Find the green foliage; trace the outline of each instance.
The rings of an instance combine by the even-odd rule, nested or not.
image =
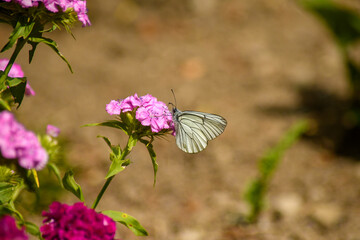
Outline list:
[[[351,57],[351,48],[360,41],[360,14],[354,10],[329,0],[302,0],[298,2],[306,9],[318,17],[332,34],[334,39],[338,43],[343,59],[344,66],[347,70],[347,76],[349,85],[351,90],[350,103],[350,110],[343,115],[352,115],[357,117],[354,123],[353,129],[360,128],[360,65]]]
[[[330,0],[303,0],[299,3],[305,8],[316,15],[325,23],[328,28],[333,34],[334,37],[340,45],[342,47],[346,47],[351,44],[357,41],[360,37],[360,15],[355,11],[338,4],[337,4]]]
[[[66,172],[62,180],[62,181],[64,188],[72,193],[83,202],[84,202],[84,199],[82,191],[80,185],[75,181],[73,172],[71,171],[73,170],[70,170]]]
[[[102,211],[103,214],[106,215],[111,218],[115,221],[120,223],[124,225],[132,231],[135,235],[140,236],[148,236],[148,234],[147,232],[135,218],[125,213],[117,211],[108,210],[106,211]]]
[[[23,184],[23,182],[22,178],[9,168],[4,166],[0,166],[0,204],[4,204],[8,203],[13,202],[16,197],[18,191],[22,188]]]
[[[158,165],[156,161],[156,154],[153,148],[152,142],[154,139],[154,137],[160,137],[164,135],[168,130],[163,130],[158,133],[152,132],[150,128],[142,125],[140,123],[135,117],[135,111],[129,112],[122,112],[118,120],[114,120],[106,121],[101,123],[87,124],[83,126],[104,126],[122,130],[122,131],[128,135],[128,141],[126,146],[123,150],[119,145],[116,146],[112,145],[109,139],[100,135],[111,149],[110,158],[112,163],[108,172],[106,178],[109,178],[114,176],[118,173],[124,170],[126,166],[130,165],[130,160],[126,159],[125,158],[136,144],[139,141],[144,144],[148,151],[152,163],[154,174],[154,186],[156,182],[156,176],[158,168]]]
[[[26,221],[24,224],[26,231],[27,232],[34,236],[36,236],[38,239],[43,240],[39,227],[35,224],[31,222]]]
[[[260,214],[264,207],[264,201],[266,192],[268,187],[270,183],[271,177],[276,170],[280,160],[286,150],[295,142],[307,131],[308,127],[308,121],[302,120],[293,125],[279,142],[276,146],[266,152],[264,156],[259,160],[258,171],[259,169],[258,175],[248,186],[244,193],[244,197],[246,201],[250,207],[250,212],[247,216],[247,221],[251,223],[257,221]]]

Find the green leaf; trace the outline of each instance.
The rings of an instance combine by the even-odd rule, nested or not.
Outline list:
[[[103,126],[115,128],[123,130],[127,135],[128,133],[127,126],[123,122],[116,120],[111,120],[109,121],[108,121],[100,123],[96,123],[83,125],[84,127],[95,126]]]
[[[307,9],[312,12],[316,15],[321,18],[326,25],[332,32],[335,38],[339,44],[343,47],[347,46],[347,45],[356,41],[360,38],[360,15],[355,11],[335,3],[329,0],[303,0],[299,3]]]
[[[14,215],[23,223],[25,222],[23,217],[21,213],[14,208],[13,204],[3,204],[5,205],[0,205],[0,215],[8,214],[9,215]]]
[[[11,111],[11,107],[10,106],[7,102],[0,98],[0,107],[1,105],[0,110],[3,109],[5,109],[9,111]]]
[[[156,178],[158,167],[158,165],[156,161],[156,154],[153,148],[153,146],[150,141],[144,140],[145,139],[140,139],[140,143],[141,141],[146,147],[150,156],[152,162],[154,174],[154,181],[153,185],[155,186],[156,182]]]
[[[251,222],[256,222],[257,219],[260,213],[264,207],[264,197],[267,187],[267,183],[264,179],[258,178],[254,180],[245,188],[244,199],[249,204],[250,208],[250,212],[247,217],[247,221]]]
[[[105,179],[109,179],[107,178],[111,177],[124,170],[126,166],[130,164],[130,160],[129,159],[121,160],[120,158],[116,157],[115,157],[112,162],[112,164],[111,164],[108,172],[105,178]]]
[[[13,197],[21,187],[23,183],[23,181],[21,177],[15,173],[9,168],[5,166],[0,166],[0,204],[5,204],[11,202],[13,199],[14,201]]]
[[[83,194],[80,185],[75,181],[73,172],[70,170],[66,172],[62,180],[63,184],[65,189],[71,192],[78,198],[83,202],[84,202],[84,199]]]
[[[99,135],[96,137],[101,138],[106,142],[106,144],[110,147],[108,148],[112,148],[111,142],[110,141],[107,137]]]
[[[16,189],[13,184],[8,183],[4,182],[0,182],[0,203],[3,204],[11,201],[13,195]]]
[[[44,28],[43,24],[37,22],[34,27],[34,29],[31,37],[41,38],[44,30]],[[31,63],[35,53],[35,51],[39,43],[40,42],[34,42],[28,41],[28,45],[29,43],[32,47],[29,51],[29,63]]]
[[[21,82],[14,86],[10,86],[10,90],[12,95],[14,98],[14,102],[19,104],[18,105],[17,108],[19,108],[21,104],[25,94],[26,84],[26,80],[25,82]],[[11,84],[13,81],[8,82]],[[16,80],[18,80],[17,78]]]
[[[29,50],[29,63],[31,63],[35,53],[35,51],[39,43],[31,42],[28,43],[33,47]]]
[[[136,142],[137,144],[138,139],[137,139],[132,135],[130,135],[128,139],[127,147],[127,151],[131,152],[129,151],[131,151],[134,146],[135,148]]]
[[[73,74],[73,71],[70,64],[64,56],[59,50],[57,45],[56,42],[51,39],[43,37],[30,37],[28,41],[31,43],[43,43],[47,45],[56,52],[59,57],[68,65],[68,67]]]
[[[271,149],[260,159],[259,164],[259,170],[262,176],[266,178],[270,177],[276,169],[277,166],[282,156],[287,149],[290,148],[293,143],[303,134],[308,130],[308,122],[305,120],[301,120],[296,123],[285,133],[284,137],[280,140],[276,146]]]
[[[135,235],[140,236],[148,236],[148,234],[147,232],[135,218],[125,213],[117,211],[108,210],[106,211],[102,211],[103,214],[113,219],[113,220],[122,224],[129,228]]]
[[[64,187],[63,185],[61,176],[59,168],[56,165],[56,164],[49,162],[47,165],[48,168],[51,173],[52,171],[58,180],[61,186]]]
[[[26,221],[24,224],[25,228],[26,228],[26,232],[30,233],[31,235],[36,236],[40,239],[42,240],[43,239],[41,235],[41,233],[39,227],[35,224],[31,222]]]
[[[7,44],[2,48],[0,52],[3,52],[9,49],[16,43],[17,39],[21,38],[21,37],[25,39],[26,38],[29,36],[33,29],[35,22],[23,23],[20,21],[18,21],[14,29],[9,38],[9,40]]]

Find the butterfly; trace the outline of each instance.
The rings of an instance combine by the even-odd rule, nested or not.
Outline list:
[[[197,153],[205,149],[209,141],[214,139],[222,133],[224,132],[227,122],[224,118],[218,115],[214,114],[207,113],[195,111],[181,111],[174,107],[173,106],[172,112],[172,116],[175,127],[176,136],[176,143],[179,148],[185,152],[190,153]]]

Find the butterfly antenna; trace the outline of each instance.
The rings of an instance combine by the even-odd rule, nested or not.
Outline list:
[[[177,103],[174,91],[172,88],[171,91],[173,95],[175,103],[175,109],[177,107]],[[174,106],[174,104],[170,103],[168,104],[170,104]]]

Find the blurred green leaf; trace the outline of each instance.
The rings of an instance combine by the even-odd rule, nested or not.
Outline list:
[[[291,147],[292,144],[303,134],[307,131],[308,127],[308,122],[305,120],[301,120],[293,125],[285,134],[284,136],[278,143],[275,147],[271,149],[260,159],[259,164],[259,171],[261,175],[265,178],[270,177],[276,169],[278,165],[279,161],[286,150]]]
[[[107,179],[107,178],[111,177],[124,170],[126,166],[130,164],[130,160],[128,159],[122,160],[120,156],[114,156],[112,160],[112,164],[111,164],[108,172],[105,178]]]
[[[51,162],[47,164],[47,168],[48,168],[50,172],[54,173],[54,174],[58,180],[61,186],[63,187],[62,179],[61,176],[59,168],[57,167],[55,163],[51,163]]]
[[[0,110],[2,109],[5,109],[9,111],[11,111],[11,108],[7,102],[0,98],[0,107],[1,105]]]
[[[277,145],[268,151],[259,161],[258,171],[258,176],[254,180],[250,182],[244,193],[244,197],[246,201],[250,206],[250,212],[248,213],[247,220],[250,222],[255,222],[260,214],[264,206],[264,200],[268,185],[270,184],[270,180],[275,171],[276,170],[280,160],[286,150],[290,148],[293,143],[303,134],[308,130],[309,123],[305,120],[301,120],[293,125],[284,135]]]
[[[128,134],[128,130],[126,125],[124,123],[117,120],[112,120],[108,121],[100,123],[96,123],[83,125],[84,127],[93,126],[105,126],[114,128],[123,130],[126,134]]]
[[[5,166],[0,166],[0,203],[3,204],[8,203],[15,199],[13,199],[13,197],[21,186],[22,186],[23,182],[22,178],[13,171]]]
[[[355,62],[348,57],[346,59],[346,66],[348,70],[348,78],[350,81],[350,85],[351,85],[353,89],[352,90],[353,98],[360,99],[359,92],[360,94],[360,68],[354,63]]]
[[[14,29],[9,38],[9,40],[6,45],[2,48],[0,52],[3,52],[11,48],[16,42],[21,37],[25,39],[29,36],[33,29],[35,22],[27,22],[23,23],[20,21],[18,21]]]
[[[110,148],[112,148],[111,142],[110,141],[107,137],[103,136],[99,136],[101,135],[97,136],[98,138],[102,138],[106,143],[109,147]]]
[[[9,183],[4,182],[0,182],[0,202],[1,204],[6,203],[10,201],[11,201],[13,195],[15,191],[15,189],[13,185]]]
[[[153,185],[155,186],[156,182],[156,178],[158,167],[158,165],[156,161],[156,154],[151,143],[151,141],[143,140],[145,139],[140,139],[140,143],[141,142],[145,145],[147,149],[152,162],[154,174],[154,181]]]
[[[34,236],[38,237],[41,240],[43,240],[39,227],[35,224],[31,222],[26,221],[24,225],[25,225],[26,231],[27,232]]]
[[[21,221],[21,223],[23,223],[25,222],[23,217],[21,213],[14,208],[13,204],[2,204],[4,205],[0,205],[0,216],[3,215],[7,214],[8,215],[14,215],[18,218],[17,219]]]
[[[70,64],[65,57],[59,50],[57,45],[56,42],[51,39],[43,37],[30,37],[28,41],[28,42],[32,44],[32,45],[38,43],[43,43],[47,45],[57,53],[57,54],[68,66],[69,70],[73,73],[73,71]]]
[[[122,224],[129,228],[135,235],[140,236],[148,236],[148,234],[147,232],[135,218],[125,213],[117,211],[108,210],[106,211],[102,211],[103,214],[113,219],[113,220]]]
[[[26,79],[25,77],[23,78],[10,78],[12,79],[7,81],[10,88],[11,93],[14,98],[14,102],[19,104],[18,105],[17,108],[19,108],[22,102],[23,98],[25,94],[26,84]],[[9,77],[7,78],[9,79]]]
[[[83,202],[84,202],[84,199],[82,191],[80,185],[75,181],[73,172],[70,170],[66,172],[62,180],[63,184],[65,189],[71,192],[78,198]]]
[[[335,3],[329,0],[301,0],[300,3],[303,7],[316,15],[322,19],[323,21],[332,32],[335,38],[340,45],[344,47],[356,41],[360,38],[360,15],[355,11]]]

